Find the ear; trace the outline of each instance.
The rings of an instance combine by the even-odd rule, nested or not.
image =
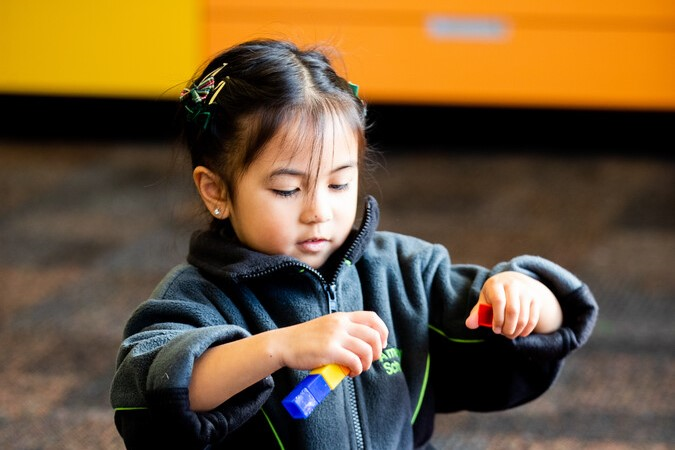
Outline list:
[[[193,171],[193,179],[204,204],[211,214],[213,216],[218,219],[223,219],[229,217],[229,204],[227,190],[220,176],[203,166],[197,166]]]

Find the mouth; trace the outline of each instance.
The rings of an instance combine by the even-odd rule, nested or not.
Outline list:
[[[298,243],[298,246],[306,252],[315,253],[320,251],[326,248],[329,244],[330,240],[320,237],[309,238]]]

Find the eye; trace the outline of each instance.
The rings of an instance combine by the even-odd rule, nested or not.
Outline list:
[[[291,197],[295,195],[300,191],[298,187],[294,189],[290,190],[282,190],[272,189],[272,192],[276,195],[280,197],[287,198]]]
[[[329,188],[333,190],[340,191],[347,190],[349,187],[349,183],[345,183],[343,184],[331,184],[330,183]]]

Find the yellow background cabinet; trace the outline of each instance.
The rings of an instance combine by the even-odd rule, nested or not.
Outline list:
[[[383,0],[329,2],[313,0],[266,0],[246,1],[202,0],[92,1],[74,0],[29,2],[4,0],[0,17],[0,65],[0,93],[71,95],[162,99],[174,98],[195,69],[209,56],[239,41],[259,37],[287,37],[302,43],[324,42],[340,50],[335,59],[342,73],[361,87],[361,95],[371,103],[675,110],[675,2],[671,0],[568,0],[564,1],[426,0],[407,1]]]

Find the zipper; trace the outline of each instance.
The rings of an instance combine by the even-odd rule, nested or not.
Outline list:
[[[333,313],[338,311],[337,287],[337,278],[344,264],[351,264],[349,258],[357,244],[362,238],[364,233],[372,219],[370,208],[366,208],[363,222],[360,233],[356,237],[348,249],[343,259],[340,264],[336,269],[330,282],[327,281],[321,273],[309,265],[299,262],[287,262],[269,269],[253,274],[245,275],[241,278],[252,278],[271,273],[285,267],[295,266],[312,273],[318,278],[325,291],[327,296],[329,313]],[[342,382],[347,392],[349,413],[351,417],[355,435],[356,447],[359,450],[363,450],[365,447],[361,422],[356,399],[356,391],[353,379],[348,377]]]
[[[336,287],[336,282],[331,283],[326,285],[325,289],[327,294],[328,300],[329,313],[337,312],[338,308],[337,300]]]
[[[345,253],[345,257],[343,258],[342,263],[344,265],[345,261],[350,262],[349,260],[356,246],[361,240],[369,227],[370,223],[372,220],[372,213],[370,207],[366,207],[364,213],[364,217],[361,225],[359,234],[355,238],[348,249]],[[334,281],[336,279],[339,272],[340,266],[336,272],[334,277]]]
[[[357,450],[364,450],[364,445],[363,432],[356,399],[356,391],[353,379],[348,377],[342,382],[346,390],[348,407],[354,431],[354,435]],[[324,277],[318,271],[307,265],[300,263],[288,263],[283,266],[290,266],[295,265],[316,275],[324,289],[327,297],[329,313],[333,313],[338,311],[337,287],[337,273],[341,270],[338,268],[335,275],[330,283],[326,281]],[[266,271],[271,273],[274,269]],[[281,266],[277,266],[279,269]]]
[[[268,269],[262,272],[258,272],[255,276],[264,275],[285,267],[295,266],[312,273],[317,276],[327,296],[329,313],[333,313],[338,311],[338,305],[336,279],[340,268],[336,271],[336,274],[330,283],[325,280],[321,273],[310,266],[297,262],[288,262],[271,269]],[[354,431],[354,435],[357,450],[364,450],[363,429],[362,431],[361,421],[356,399],[356,392],[353,379],[347,377],[342,383],[345,387],[347,395],[347,403]],[[244,278],[252,278],[255,277],[251,275]]]
[[[364,446],[363,433],[361,425],[360,415],[357,407],[355,386],[353,378],[347,377],[343,383],[347,391],[349,408],[350,408],[356,443],[356,449],[361,450],[365,448]]]
[[[347,377],[343,383],[347,392],[347,399],[349,411],[351,417],[356,443],[356,449],[360,450],[364,449],[363,433],[360,416],[358,409],[356,398],[356,392],[353,378]],[[326,285],[326,292],[328,296],[329,308],[330,313],[336,312],[338,309],[336,286],[335,280],[329,284]]]

